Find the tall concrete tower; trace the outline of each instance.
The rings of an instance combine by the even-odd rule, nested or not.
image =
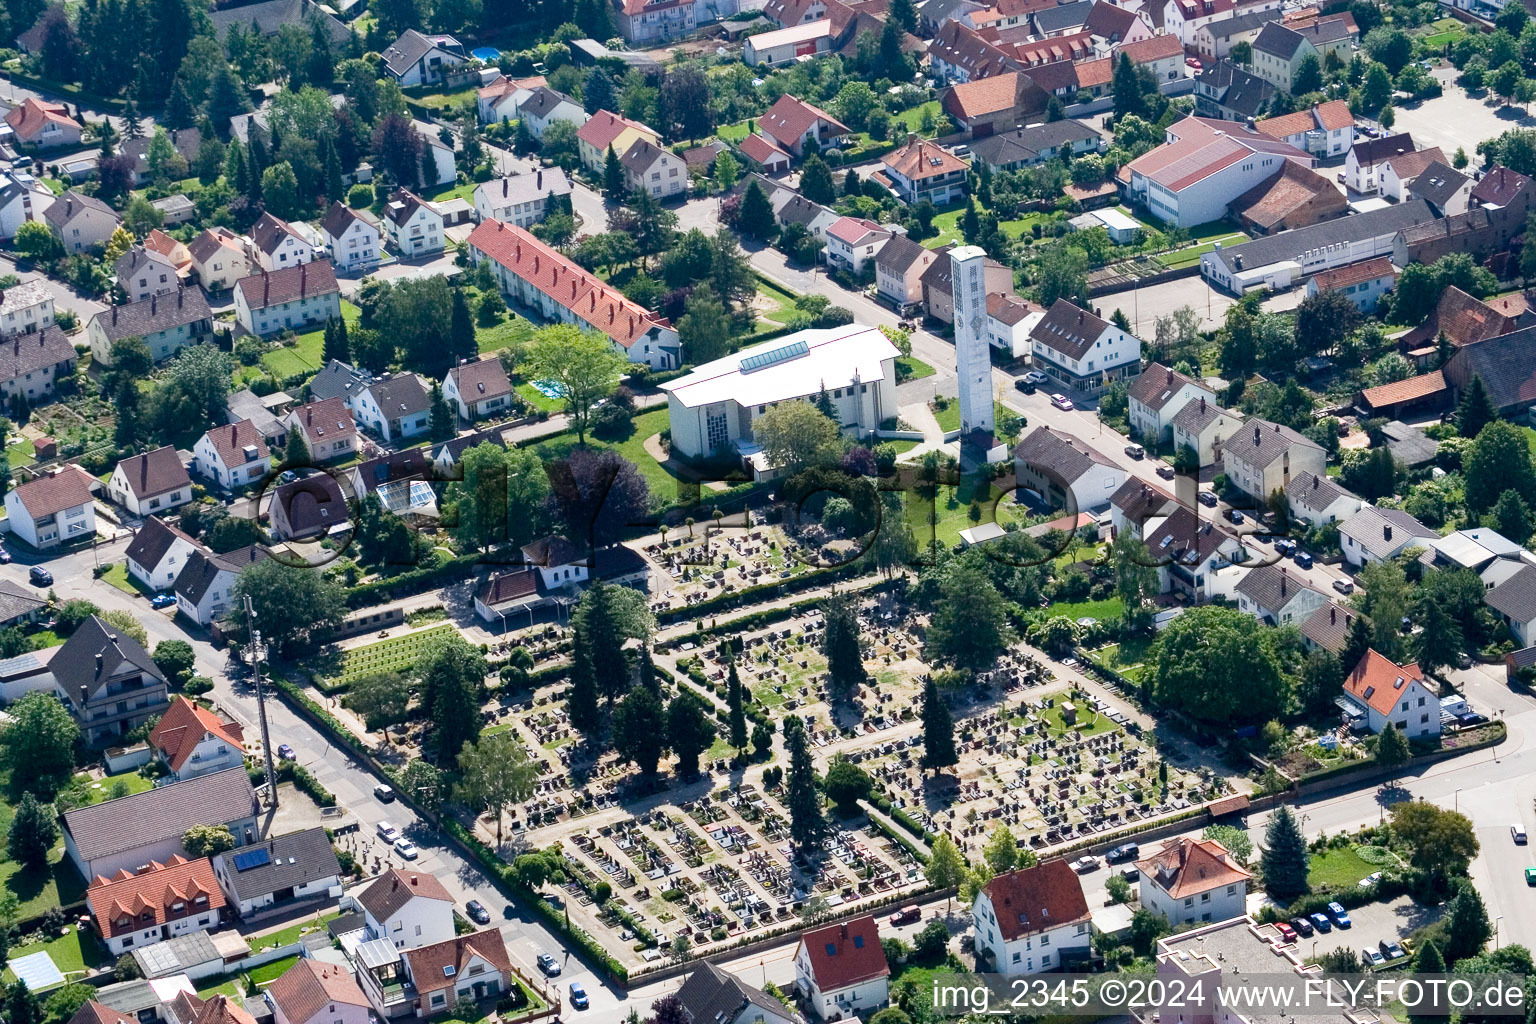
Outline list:
[[[965,245],[951,249],[954,329],[962,439],[978,429],[990,434],[994,432],[994,410],[991,381],[991,364],[987,322],[984,250],[977,246]]]

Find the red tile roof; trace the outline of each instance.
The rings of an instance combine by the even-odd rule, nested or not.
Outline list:
[[[212,446],[227,469],[246,465],[244,449],[249,446],[255,446],[257,459],[268,457],[270,452],[260,432],[251,420],[245,419],[232,424],[220,425],[210,429],[206,434]]]
[[[178,696],[149,735],[150,744],[162,753],[173,770],[178,771],[192,755],[199,743],[209,736],[221,738],[237,751],[243,749],[243,729],[236,723],[222,720],[219,716],[182,696]]]
[[[877,923],[871,914],[849,921],[802,933],[801,940],[806,948],[815,985],[824,995],[876,978],[888,976],[890,972],[879,937]]]
[[[371,1005],[350,972],[337,965],[304,958],[267,986],[266,994],[291,1024],[307,1024],[333,1003],[366,1008]]]
[[[311,439],[326,437],[335,438],[355,435],[357,430],[353,413],[340,395],[318,401],[313,401],[295,410],[291,414]]]
[[[1313,279],[1319,291],[1337,289],[1387,276],[1396,277],[1397,272],[1391,263],[1390,257],[1385,256],[1335,269],[1318,272]]]
[[[91,486],[97,482],[75,464],[66,464],[56,473],[40,477],[15,488],[16,496],[27,512],[34,520],[92,502]]]
[[[458,976],[466,973],[472,958],[479,957],[503,974],[509,974],[512,969],[504,941],[498,929],[493,927],[427,946],[403,951],[412,978],[419,993],[428,993],[453,986]]]
[[[333,266],[328,260],[320,260],[268,273],[264,271],[242,279],[234,287],[245,297],[247,308],[256,310],[313,296],[339,293]]]
[[[1378,409],[1420,399],[1445,391],[1447,386],[1442,370],[1436,370],[1429,373],[1363,390],[1360,398],[1369,408]]]
[[[81,128],[80,122],[68,116],[67,109],[63,104],[45,103],[30,97],[5,115],[5,120],[23,141],[30,141],[50,122],[66,127]]]
[[[845,216],[832,224],[827,230],[828,234],[852,246],[858,244],[870,233],[888,233],[878,224],[867,219]]]
[[[776,162],[776,158],[786,161],[790,159],[789,154],[782,149],[778,144],[760,133],[753,133],[743,140],[739,147],[742,153],[760,165],[769,165]]]
[[[600,110],[590,118],[577,132],[578,139],[586,142],[600,151],[605,151],[619,136],[627,128],[634,128],[656,138],[656,133],[645,125],[605,110]]]
[[[481,221],[469,237],[466,244],[502,265],[506,270],[569,310],[588,326],[605,334],[626,350],[655,327],[671,327],[666,320],[641,306],[521,228],[494,220]]]
[[[1009,72],[954,85],[946,95],[946,107],[956,113],[962,121],[1013,109],[1017,101],[1019,72]]]
[[[882,163],[898,172],[910,181],[917,181],[957,171],[965,171],[969,165],[935,143],[925,140],[914,140],[882,158]]]
[[[821,108],[784,93],[771,108],[758,119],[759,129],[787,148],[798,145],[802,137],[818,120],[826,122],[839,134],[846,134],[851,130]]]
[[[460,393],[467,403],[474,403],[498,396],[511,393],[512,387],[498,356],[488,355],[476,361],[453,366],[447,375],[455,381]]]
[[[1417,662],[1400,666],[1373,649],[1369,649],[1343,683],[1344,690],[1379,713],[1389,715],[1412,683],[1421,679],[1422,674]]]
[[[985,886],[1002,939],[1012,941],[1021,937],[1089,918],[1089,910],[1079,878],[1065,859],[1057,858],[995,877]]]
[[[1117,50],[1129,57],[1134,64],[1144,64],[1163,59],[1182,57],[1183,47],[1178,36],[1170,34],[1165,34],[1138,41],[1120,45]]]
[[[1240,866],[1222,844],[1214,840],[1194,840],[1184,836],[1168,841],[1160,850],[1135,864],[1143,875],[1152,880],[1173,898],[1180,899],[1250,879],[1251,874]]]
[[[101,935],[109,937],[221,908],[226,904],[210,862],[207,858],[191,861],[176,855],[167,863],[151,862],[149,869],[135,874],[122,869],[110,879],[100,876],[93,880],[85,894]]]

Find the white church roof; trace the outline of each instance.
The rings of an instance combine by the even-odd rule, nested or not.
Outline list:
[[[761,405],[813,396],[824,387],[829,391],[860,383],[874,383],[886,377],[883,361],[899,356],[896,347],[877,328],[853,324],[835,328],[810,329],[744,349],[731,355],[699,366],[691,373],[661,386],[688,409],[731,400],[743,406]]]

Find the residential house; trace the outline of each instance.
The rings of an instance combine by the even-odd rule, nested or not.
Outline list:
[[[251,229],[250,236],[255,254],[260,268],[269,272],[285,269],[314,261],[317,256],[316,250],[294,226],[268,212],[264,212]]]
[[[1393,241],[1392,253],[1394,262],[1400,266],[1416,263],[1432,264],[1445,255],[1462,253],[1470,255],[1475,263],[1481,263],[1509,248],[1514,238],[1523,232],[1524,224],[1515,217],[1512,210],[1473,208],[1462,213],[1403,227]],[[1423,199],[1410,202],[1423,203]]]
[[[432,874],[412,869],[390,869],[380,876],[356,897],[364,916],[365,926],[371,938],[388,940],[398,949],[427,946],[451,940],[455,936],[454,915],[454,898]]]
[[[838,144],[851,133],[848,127],[821,108],[794,97],[786,93],[766,112],[757,119],[759,131],[771,139],[781,148],[797,158],[806,156],[806,144],[814,142],[819,152]]]
[[[698,0],[616,0],[613,12],[618,33],[632,46],[643,48],[686,36],[695,30],[699,23]]]
[[[1172,440],[1175,452],[1188,448],[1196,453],[1198,465],[1202,467],[1220,465],[1222,443],[1242,425],[1242,414],[1221,408],[1217,403],[1201,397],[1184,405],[1173,418],[1171,425]]]
[[[1379,166],[1377,191],[1379,195],[1401,202],[1406,198],[1409,187],[1427,170],[1435,164],[1447,165],[1447,159],[1438,147],[1432,147],[1427,149],[1389,156]]]
[[[50,603],[46,599],[45,593],[27,589],[11,580],[0,580],[0,628],[22,627],[40,622],[50,609]],[[30,666],[25,664],[26,659],[9,659],[18,663],[8,666],[9,671],[0,671],[0,695],[8,703],[21,695],[12,693],[8,685],[14,673],[20,670],[28,674],[42,668],[34,658]],[[28,688],[54,689],[56,685],[50,675],[41,686]]]
[[[1177,502],[1174,496],[1154,485],[1135,477],[1129,477],[1110,498],[1111,526],[1116,537],[1126,533],[1139,540],[1143,539],[1147,523],[1159,524],[1176,509]]]
[[[57,327],[49,326],[32,335],[16,335],[0,341],[0,394],[7,399],[24,392],[31,406],[41,404],[53,391],[55,381],[68,377],[74,373],[77,356],[68,336]]]
[[[923,300],[922,276],[938,260],[935,252],[901,234],[893,234],[875,254],[876,284],[876,296],[904,315]]]
[[[645,139],[638,139],[619,157],[629,191],[646,191],[654,198],[667,199],[686,194],[690,182],[686,165],[682,158]]]
[[[1129,389],[1129,421],[1133,431],[1141,437],[1153,439],[1159,444],[1166,439],[1171,439],[1173,418],[1190,402],[1201,399],[1214,403],[1216,395],[1197,380],[1159,363],[1152,363],[1134,380]]]
[[[989,293],[986,300],[987,316],[987,331],[990,343],[1011,359],[1027,358],[1032,350],[1032,333],[1047,312],[1043,308],[1016,295]]]
[[[202,141],[201,131],[196,126],[180,129],[171,129],[165,133],[177,156],[185,163],[185,167],[173,162],[162,170],[166,181],[187,176],[187,169],[196,165]],[[135,139],[123,139],[118,146],[118,155],[130,157],[133,161],[133,183],[135,187],[144,187],[154,181],[154,174],[148,160],[149,148],[155,137],[152,133]]]
[[[1343,696],[1364,714],[1365,723],[1372,733],[1380,733],[1389,722],[1411,739],[1439,737],[1441,729],[1439,696],[1424,683],[1418,663],[1400,665],[1370,648],[1355,666],[1343,684]]]
[[[796,990],[818,1019],[828,1021],[871,1013],[888,1003],[889,967],[880,941],[878,925],[873,916],[866,914],[852,920],[802,932],[795,952]]]
[[[698,965],[684,980],[675,994],[688,1020],[694,1022],[717,1022],[721,1024],[801,1024],[801,1016],[777,998],[751,986],[733,974],[705,961],[698,961]]]
[[[1231,202],[1282,169],[1283,162],[1294,161],[1309,169],[1313,158],[1300,150],[1254,130],[1213,119],[1190,116],[1167,128],[1167,143],[1133,160],[1119,172],[1126,196],[1142,204],[1155,219],[1182,228],[1223,219]]]
[[[977,892],[972,907],[976,952],[988,961],[992,970],[1004,974],[1032,974],[1053,971],[1090,955],[1090,913],[1078,875],[1064,858],[1056,858],[996,876]]]
[[[830,208],[813,202],[798,194],[794,194],[775,208],[775,219],[781,228],[788,228],[793,225],[803,226],[811,236],[825,241],[827,230],[842,216]]]
[[[429,449],[432,465],[438,479],[450,478],[464,451],[485,443],[490,443],[500,447],[506,447],[503,429],[498,427],[492,427],[486,429],[458,436],[450,440],[435,444]]]
[[[1062,386],[1087,394],[1098,394],[1114,381],[1135,376],[1140,372],[1141,340],[1064,299],[1057,299],[1031,333],[1033,345],[1033,364]]]
[[[1153,527],[1151,523],[1143,530],[1145,543],[1153,558],[1158,560],[1159,587],[1161,593],[1176,593],[1198,603],[1206,601],[1218,592],[1215,578],[1217,571],[1246,560],[1247,553],[1240,539],[1208,520],[1203,520],[1193,509],[1180,505],[1165,519]]]
[[[157,228],[151,230],[143,240],[144,247],[165,257],[175,269],[179,278],[184,282],[191,270],[191,259],[188,246]]]
[[[1101,42],[1100,48],[1106,53],[1116,45],[1139,42],[1154,37],[1156,30],[1144,11],[1130,9],[1102,0],[1094,1],[1082,26]]]
[[[456,410],[460,420],[469,422],[488,417],[505,416],[512,408],[513,390],[505,370],[496,356],[489,355],[472,362],[462,362],[449,370],[442,384],[443,398]]]
[[[335,267],[342,273],[362,273],[377,265],[384,256],[379,224],[372,216],[334,200],[321,222],[321,230]]]
[[[338,897],[341,891],[339,860],[324,827],[318,826],[266,839],[264,843],[237,851],[227,851],[213,857],[213,871],[233,913],[244,920],[303,902]],[[276,1005],[297,995],[281,977],[266,990]],[[291,1002],[286,1009],[293,1024],[307,1024],[315,1014],[306,1015]],[[307,958],[298,962],[316,969],[336,969]],[[286,993],[280,1001],[275,994],[280,991]],[[279,1013],[285,1012],[281,1005],[276,1006]]]
[[[454,478],[452,473],[439,476],[426,448],[419,447],[385,454],[356,464],[349,469],[346,478],[353,499],[359,502],[369,496],[375,497],[384,509],[402,517],[410,515],[435,516],[438,510],[431,483],[438,480]]]
[[[55,202],[55,195],[47,185],[30,175],[20,172],[13,171],[8,174],[0,174],[0,238],[13,239],[21,224],[29,222],[45,222],[44,211]]]
[[[1244,3],[1237,0],[1166,0],[1163,9],[1162,27],[1165,32],[1178,37],[1184,46],[1194,48],[1198,29],[1213,22],[1224,20],[1234,15],[1257,10],[1277,10],[1283,5],[1277,0],[1261,0],[1255,3]]]
[[[1507,626],[1518,647],[1523,648],[1536,644],[1536,566],[1522,565],[1513,573],[1487,590],[1483,601]]]
[[[1250,569],[1236,585],[1238,609],[1271,626],[1299,625],[1329,601],[1327,596],[1307,585],[1303,578],[1290,576],[1288,567],[1274,564],[1264,564]]]
[[[1185,77],[1185,56],[1183,47],[1176,37],[1169,35],[1155,35],[1131,42],[1122,43],[1116,49],[1114,58],[1117,62],[1120,54],[1129,58],[1134,66],[1140,71],[1144,70],[1160,87]]]
[[[1014,449],[1016,476],[1019,485],[1034,491],[1052,507],[1079,513],[1106,507],[1114,493],[1126,480],[1126,471],[1090,445],[1068,433],[1039,425],[1021,440]]]
[[[49,667],[86,741],[93,746],[109,744],[164,713],[168,704],[167,685],[163,674],[140,644],[93,614],[74,631],[49,661]]]
[[[225,553],[193,552],[174,584],[178,612],[200,626],[207,628],[222,617],[232,606],[234,584],[243,570],[269,557],[266,547],[259,545],[251,545]]]
[[[348,504],[336,479],[327,473],[319,472],[303,478],[279,485],[273,492],[269,511],[272,535],[279,540],[306,540],[333,536],[350,529]]]
[[[1227,58],[1233,46],[1241,42],[1252,43],[1266,23],[1282,19],[1283,10],[1271,8],[1262,10],[1251,10],[1201,25],[1195,30],[1193,48],[1201,59],[1208,62]]]
[[[82,141],[82,125],[70,115],[66,104],[50,102],[29,96],[8,111],[4,119],[13,131],[17,142],[24,146],[40,149],[53,149],[69,146],[79,146]]]
[[[622,155],[636,141],[643,138],[654,144],[660,144],[660,136],[656,131],[643,124],[605,110],[599,110],[578,129],[577,138],[581,163],[595,174],[602,175],[605,169],[607,153],[610,148],[618,155]]]
[[[538,310],[544,318],[575,324],[604,333],[615,347],[633,362],[644,362],[653,369],[671,369],[681,365],[680,344],[676,330],[667,319],[640,306],[523,229],[494,220],[477,225],[465,244],[474,263],[489,259],[501,290],[521,305]]]
[[[1348,647],[1358,613],[1333,601],[1314,612],[1300,627],[1304,644],[1308,651],[1326,650],[1338,655]]]
[[[299,431],[313,460],[318,463],[347,459],[356,453],[358,445],[358,430],[352,408],[338,396],[307,403],[290,411],[285,418],[285,425]]]
[[[1307,37],[1278,21],[1266,23],[1252,43],[1252,66],[1255,73],[1276,86],[1283,93],[1293,93],[1293,81],[1303,62],[1309,57],[1316,61],[1319,76],[1322,72],[1321,58],[1316,48]]]
[[[1196,78],[1195,97],[1195,113],[1199,116],[1235,121],[1263,117],[1277,91],[1273,84],[1224,58],[1204,67]]]
[[[274,1024],[369,1024],[373,1017],[371,1005],[350,970],[340,965],[308,958],[302,958],[265,988],[265,997],[272,1008]]]
[[[1533,192],[1530,178],[1500,165],[1496,165],[1487,170],[1469,195],[1469,208],[1510,210],[1516,218],[1524,218],[1528,212]]]
[[[191,199],[183,193],[175,193],[160,199],[152,200],[150,205],[162,215],[162,226],[172,228],[193,220],[197,215],[197,208]],[[146,244],[150,236],[146,236]]]
[[[685,457],[703,457],[731,446],[753,449],[752,423],[770,407],[786,401],[811,400],[824,390],[832,403],[836,421],[855,436],[867,436],[895,411],[895,347],[879,330],[854,324],[836,328],[810,329],[746,348],[734,354],[698,366],[689,374],[660,385],[668,395],[669,420],[674,450]]]
[[[385,69],[402,88],[438,84],[467,60],[462,44],[450,35],[425,35],[413,29],[407,29],[382,54]]]
[[[775,142],[760,133],[752,133],[737,146],[739,151],[749,162],[749,166],[754,166],[766,174],[782,174],[787,172],[791,165],[791,157]]]
[[[578,100],[545,86],[534,87],[517,108],[519,117],[527,126],[530,133],[537,140],[541,140],[549,125],[557,121],[567,122],[580,129],[589,117]]]
[[[86,253],[96,246],[104,246],[121,223],[121,218],[110,206],[98,199],[71,190],[64,193],[43,211],[42,217],[62,243],[66,252],[70,254]]]
[[[53,325],[55,315],[53,294],[41,280],[36,280],[0,290],[0,340],[18,335],[35,333]]]
[[[176,854],[164,863],[155,861],[135,872],[121,869],[110,878],[98,875],[87,888],[86,898],[96,930],[112,954],[121,956],[133,948],[217,926],[225,901],[215,879],[210,861],[206,858],[191,860]]]
[[[870,220],[845,216],[833,223],[827,230],[827,243],[824,254],[829,266],[849,271],[857,278],[862,276],[867,265],[871,264],[878,252],[894,236],[891,231]]]
[[[269,39],[277,35],[283,25],[296,25],[309,33],[317,29],[326,36],[337,53],[350,42],[352,35],[350,28],[328,13],[313,0],[257,0],[257,2],[213,9],[208,12],[215,40],[225,41],[229,31],[236,26],[247,32]],[[346,10],[351,6],[343,2],[338,8]]]
[[[1011,71],[952,85],[941,94],[941,105],[961,130],[970,132],[973,138],[979,140],[997,133],[1005,133],[1040,116],[1048,104],[1049,98],[1033,79],[1019,71]]]
[[[176,285],[171,294],[158,294],[122,305],[114,305],[94,315],[87,326],[86,336],[91,347],[93,363],[110,367],[113,362],[112,346],[117,341],[132,337],[141,339],[155,362],[166,360],[187,346],[211,340],[213,332],[213,315],[205,294],[200,287]]]
[[[176,291],[180,285],[176,268],[169,258],[142,245],[134,245],[114,262],[115,282],[130,302],[140,301],[155,295]]]
[[[400,255],[402,259],[415,259],[445,250],[446,240],[442,215],[435,205],[408,190],[402,188],[396,190],[385,207],[383,220],[390,248]]]
[[[1325,473],[1326,452],[1320,445],[1288,427],[1254,417],[1248,421],[1243,430],[1228,438],[1222,449],[1222,468],[1230,483],[1262,503],[1274,492],[1285,489],[1293,476],[1307,471],[1319,476]]]
[[[264,271],[239,280],[235,286],[235,307],[237,323],[247,333],[265,337],[285,330],[306,331],[322,327],[326,321],[340,317],[340,294],[332,263],[322,260],[269,273]]]
[[[1099,59],[1075,61],[1070,59],[1054,59],[1026,67],[1021,73],[1037,86],[1048,98],[1053,97],[1064,105],[1073,104],[1085,96],[1090,100],[1106,94],[1111,87],[1114,63],[1112,56]]]
[[[331,358],[309,382],[305,389],[305,396],[310,402],[338,397],[342,399],[344,404],[350,407],[352,400],[372,381],[372,375],[367,370],[360,370],[348,364]]]
[[[61,815],[66,853],[84,878],[109,877],[124,869],[131,871],[152,861],[166,862],[181,853],[184,834],[193,825],[228,825],[238,847],[255,839],[258,803],[247,772],[242,768],[215,773],[70,810]],[[104,634],[101,623],[93,617],[81,626]],[[120,643],[137,645],[129,638],[121,638]],[[153,664],[145,654],[143,661]]]
[[[1068,155],[1072,158],[1101,152],[1104,146],[1101,134],[1087,124],[1069,118],[990,135],[970,143],[972,158],[989,166],[994,172],[1036,166]]]
[[[351,408],[357,423],[387,442],[396,442],[423,434],[428,430],[431,410],[431,396],[429,388],[417,374],[402,372],[377,378],[352,399]]]
[[[260,481],[271,472],[271,454],[264,439],[251,421],[242,420],[214,427],[205,432],[194,447],[191,471],[221,489],[235,490]]]
[[[1247,887],[1252,876],[1222,844],[1216,840],[1178,837],[1167,842],[1152,855],[1138,861],[1140,904],[1151,912],[1163,916],[1174,928],[1197,922],[1223,921],[1245,915]]]
[[[46,550],[60,545],[89,539],[95,536],[95,521],[92,491],[99,484],[75,464],[67,463],[8,491],[5,496],[5,505],[12,535],[32,548]]]
[[[1213,284],[1239,296],[1254,288],[1283,289],[1319,272],[1392,254],[1404,231],[1414,225],[1438,222],[1425,201],[1413,200],[1270,235],[1232,246],[1223,246],[1201,256],[1201,274]]]
[[[888,188],[896,198],[913,206],[926,198],[938,207],[958,200],[966,194],[966,177],[970,165],[935,143],[909,135],[907,143],[882,158],[883,169],[876,171],[872,177]]]
[[[1325,291],[1339,291],[1362,313],[1368,315],[1374,312],[1382,296],[1394,289],[1398,274],[1389,257],[1382,256],[1360,263],[1321,272],[1309,279],[1306,288],[1307,298]]]
[[[1424,547],[1426,539],[1439,536],[1436,532],[1402,510],[1363,505],[1356,513],[1339,524],[1339,538],[1343,559],[1347,566],[1356,568],[1395,557],[1411,547]]]
[[[1352,56],[1352,51],[1358,48],[1360,33],[1352,14],[1343,12],[1320,17],[1311,12],[1307,17],[1299,17],[1288,14],[1285,20],[1286,26],[1303,35],[1316,51],[1325,74],[1336,68],[1346,67]],[[1301,15],[1303,11],[1297,11],[1295,15]]]
[[[1316,529],[1331,523],[1343,522],[1358,512],[1364,503],[1361,499],[1326,475],[1303,472],[1292,477],[1284,492],[1288,501],[1290,517],[1306,524],[1309,528]]]
[[[1381,172],[1388,160],[1394,157],[1416,152],[1417,148],[1410,134],[1406,132],[1379,138],[1358,138],[1347,154],[1344,168],[1345,182],[1351,191],[1362,194],[1377,194],[1381,183]]]
[[[928,51],[932,71],[944,82],[963,83],[1021,70],[1023,66],[1009,51],[961,22],[952,20],[946,22],[936,31]]]
[[[549,603],[550,597],[544,588],[540,572],[525,566],[505,572],[494,572],[476,588],[474,597],[476,614],[484,622],[506,628],[506,617],[510,614],[528,614],[531,625],[533,611]]]
[[[197,541],[176,527],[153,515],[147,518],[135,535],[126,552],[127,568],[129,574],[153,591],[165,591],[171,588],[191,553],[202,548]]]
[[[175,781],[183,781],[219,771],[244,767],[244,737],[242,728],[237,722],[227,720],[184,696],[178,695],[149,735],[149,745]]]
[[[1471,191],[1475,183],[1471,177],[1455,170],[1442,161],[1434,161],[1422,170],[1405,189],[1405,195],[1410,198],[1418,198],[1426,200],[1439,216],[1448,217],[1464,213],[1469,209]],[[1388,168],[1389,173],[1396,165],[1396,161],[1389,161]]]
[[[1310,109],[1255,121],[1255,129],[1321,159],[1331,158],[1346,154],[1354,143],[1354,116],[1344,100],[1332,100],[1313,105]]]
[[[426,1017],[445,1012],[462,999],[477,1001],[494,998],[515,989],[514,974],[502,935],[497,928],[491,927],[429,945],[406,949],[402,956],[405,972],[414,986],[419,1007],[418,1016]]]
[[[192,268],[203,288],[210,292],[219,292],[233,287],[237,281],[250,275],[257,265],[249,255],[242,239],[226,228],[216,227],[203,230],[188,246]]]
[[[523,102],[535,87],[547,85],[547,79],[541,75],[515,79],[501,74],[495,81],[477,90],[477,113],[481,123],[490,124],[516,120],[518,106]]]
[[[556,166],[526,174],[519,174],[495,179],[477,185],[474,194],[474,205],[478,219],[482,221],[494,219],[523,228],[530,228],[544,219],[548,212],[550,199],[571,196],[572,186],[564,171]]]

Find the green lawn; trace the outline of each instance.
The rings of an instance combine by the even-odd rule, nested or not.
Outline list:
[[[943,410],[934,411],[934,415],[941,428],[946,432],[959,430],[961,426],[959,399],[952,399]],[[994,421],[1000,419],[1005,415],[1017,415],[999,403],[994,402]]]
[[[747,121],[741,121],[733,124],[718,126],[715,133],[717,137],[723,141],[738,144],[747,138],[750,133]]]
[[[921,124],[924,112],[928,112],[936,120],[940,113],[940,104],[938,100],[931,100],[892,116],[890,127],[891,138],[898,138],[905,133],[912,132],[923,134]]]
[[[898,380],[903,382],[925,378],[936,373],[935,368],[925,362],[914,357],[899,357],[896,361]]]
[[[960,531],[995,519],[1002,526],[1023,516],[1023,508],[988,483],[986,493],[973,491],[973,482],[966,476],[958,486],[940,486],[936,497],[931,503],[915,490],[907,493],[904,499],[906,514],[919,549],[925,549],[935,542],[950,547],[958,546]],[[981,503],[980,519],[972,520],[970,508],[974,497]]]
[[[34,464],[35,460],[33,446],[30,441],[23,440],[6,447],[6,454],[8,462],[12,470]]]
[[[1313,854],[1311,858],[1308,875],[1308,883],[1314,889],[1325,886],[1337,889],[1356,885],[1360,880],[1377,869],[1362,859],[1353,848],[1330,849],[1322,855]]]
[[[264,935],[252,937],[251,942],[253,949],[271,948],[288,944],[297,941],[304,935],[322,928],[341,914],[337,911],[303,920],[279,931]]]
[[[1126,642],[1106,647],[1089,655],[1091,660],[1102,667],[1116,672],[1122,676],[1135,682],[1141,682],[1149,670],[1149,666],[1144,663],[1152,643],[1146,638],[1137,638]]]
[[[89,931],[82,933],[77,927],[70,925],[65,935],[47,942],[39,942],[12,948],[8,954],[9,959],[40,952],[47,952],[55,964],[68,980],[79,981],[87,969],[99,967],[109,962],[108,953]],[[3,976],[9,981],[14,981],[15,973],[7,968]]]
[[[588,436],[588,445],[595,448],[611,448],[636,465],[641,474],[646,480],[653,495],[671,500],[676,495],[678,478],[666,470],[644,448],[644,440],[668,428],[669,423],[668,412],[664,406],[641,413],[632,419],[632,434],[620,442],[607,442]],[[578,445],[574,434],[561,436],[537,445],[534,450],[544,459],[562,458]]]
[[[253,969],[248,974],[250,981],[257,986],[265,986],[274,981],[294,965],[298,961],[299,957],[295,955],[277,960]]]
[[[197,989],[197,994],[204,999],[209,999],[216,995],[223,995],[233,998],[241,997],[243,988],[238,977],[222,974],[203,979],[203,985]]]
[[[1224,246],[1229,246],[1249,240],[1247,235],[1241,232],[1232,232],[1204,242],[1152,257],[1156,262],[1171,269],[1192,265],[1198,262],[1201,255],[1214,251],[1218,242]]]
[[[1087,737],[1117,730],[1118,726],[1105,715],[1095,712],[1091,706],[1085,702],[1073,702],[1076,709],[1076,723],[1070,726],[1066,723],[1061,705],[1046,709],[1043,714],[1049,733],[1056,735],[1072,732]]]
[[[21,903],[19,916],[23,920],[41,915],[51,907],[76,905],[84,898],[85,883],[69,859],[64,856],[64,845],[61,837],[50,852],[49,867],[43,870],[27,869],[8,857],[0,861],[0,885],[16,894]],[[15,807],[7,800],[0,800],[0,835],[8,832]],[[9,782],[4,779],[0,779],[0,784]]]
[[[132,596],[136,595],[138,591],[129,577],[126,562],[112,564],[101,577],[103,581]]]
[[[548,397],[528,382],[524,382],[515,386],[515,390],[531,407],[551,413],[558,413],[563,411],[564,403],[562,399]]]
[[[529,320],[515,314],[510,314],[503,321],[492,327],[476,327],[476,336],[480,354],[494,353],[517,344],[525,344],[532,339],[535,327]]]
[[[460,198],[473,202],[473,194],[479,183],[472,181],[461,184],[440,186],[437,190],[429,190],[423,194],[425,198],[435,201],[445,201],[456,198]]]
[[[129,796],[148,791],[153,788],[152,780],[133,771],[128,771],[100,780],[93,780],[84,774],[75,776],[83,783],[94,804],[113,798],[113,792],[119,783],[124,784],[128,791],[121,796]]]
[[[933,227],[938,232],[936,236],[923,240],[922,244],[929,248],[936,248],[949,243],[960,244],[963,240],[960,223],[965,211],[965,203],[958,203],[941,207],[939,214],[933,219]]]
[[[784,327],[789,314],[796,310],[795,297],[786,291],[759,277],[757,290],[760,297],[773,307],[759,310],[759,317],[754,327],[753,334],[760,334],[778,330]]]
[[[280,379],[304,373],[314,373],[324,364],[323,346],[324,342],[324,328],[299,335],[294,346],[274,349],[263,355],[261,362],[268,372]],[[350,329],[356,328],[361,312],[353,303],[343,299],[341,303],[341,313]]]
[[[1103,623],[1123,616],[1123,602],[1118,598],[1110,598],[1105,600],[1068,603],[1056,603],[1043,610],[1048,617],[1064,616],[1074,620],[1085,617],[1097,619]]]

